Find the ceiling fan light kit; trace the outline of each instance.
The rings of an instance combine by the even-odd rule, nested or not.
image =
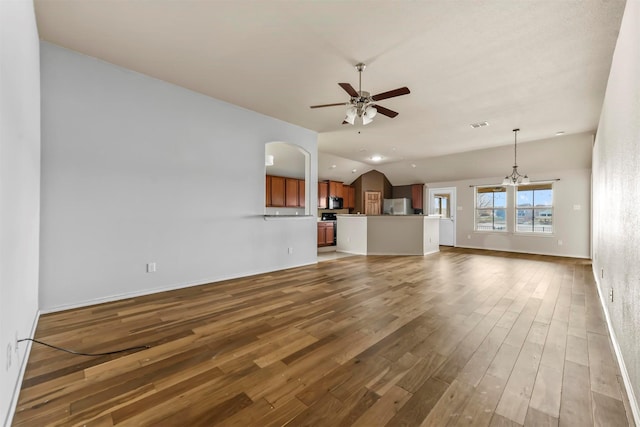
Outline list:
[[[519,186],[517,185],[523,184],[525,185],[530,183],[529,177],[525,174],[519,173],[517,163],[517,134],[521,129],[513,129],[514,135],[514,163],[511,174],[506,176],[503,180],[502,185]]]
[[[339,86],[348,93],[351,98],[347,103],[339,103],[316,105],[309,107],[313,109],[325,107],[344,105],[347,106],[346,115],[342,123],[354,125],[357,117],[361,118],[364,126],[372,122],[374,117],[379,113],[390,118],[396,117],[398,113],[374,103],[381,100],[408,94],[410,93],[408,88],[404,87],[371,96],[370,92],[363,91],[361,87],[362,73],[366,67],[364,63],[360,63],[355,66],[359,74],[359,90],[357,91],[348,83],[338,83]]]

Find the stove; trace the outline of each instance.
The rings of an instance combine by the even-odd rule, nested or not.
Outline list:
[[[321,220],[324,221],[337,221],[337,218],[335,213],[322,213],[321,216]]]
[[[321,221],[326,222],[332,222],[333,224],[334,236],[333,242],[333,246],[337,245],[337,218],[335,213],[332,213],[328,212],[330,213],[322,213],[321,216]]]

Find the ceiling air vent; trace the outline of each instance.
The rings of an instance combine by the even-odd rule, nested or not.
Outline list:
[[[489,123],[485,121],[482,122],[474,123],[473,122],[470,126],[475,129],[478,128],[484,127],[489,125]]]

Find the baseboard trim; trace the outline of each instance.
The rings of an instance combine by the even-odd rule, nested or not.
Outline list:
[[[623,380],[624,385],[629,401],[629,403],[636,426],[640,426],[640,408],[634,392],[622,354],[611,320],[606,304],[606,299],[602,291],[601,285],[598,279],[598,275],[595,269],[595,265],[592,264],[592,272],[595,279],[597,290],[602,308],[605,315],[607,326]]]
[[[254,271],[237,275],[232,275],[220,277],[199,279],[199,280],[173,284],[157,288],[149,289],[145,289],[133,292],[128,292],[82,301],[76,303],[60,305],[41,309],[41,313],[45,314],[86,307],[94,305],[117,301],[125,299],[148,295],[196,286],[201,286],[223,281],[243,278],[285,270],[317,264],[317,258],[311,262],[309,262],[287,266],[283,266],[275,270]]]
[[[26,368],[32,346],[32,341],[26,341],[26,346],[24,354],[22,358],[19,374],[15,385],[4,426],[6,427],[11,426],[17,405]],[[29,338],[34,339],[36,330],[41,312],[38,309],[34,318],[29,336]]]
[[[454,248],[471,249],[484,250],[500,252],[509,252],[523,254],[540,255],[558,257],[572,258],[581,259],[590,259],[589,255],[563,254],[548,253],[542,252],[528,251],[524,251],[509,249],[500,248],[484,247],[473,246],[463,245],[455,245]]]

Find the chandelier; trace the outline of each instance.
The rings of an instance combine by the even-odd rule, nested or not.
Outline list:
[[[507,185],[516,186],[522,184],[529,184],[530,180],[528,176],[524,174],[519,173],[517,163],[517,133],[521,129],[513,129],[514,135],[514,163],[511,174],[506,176],[505,177],[501,185]]]

